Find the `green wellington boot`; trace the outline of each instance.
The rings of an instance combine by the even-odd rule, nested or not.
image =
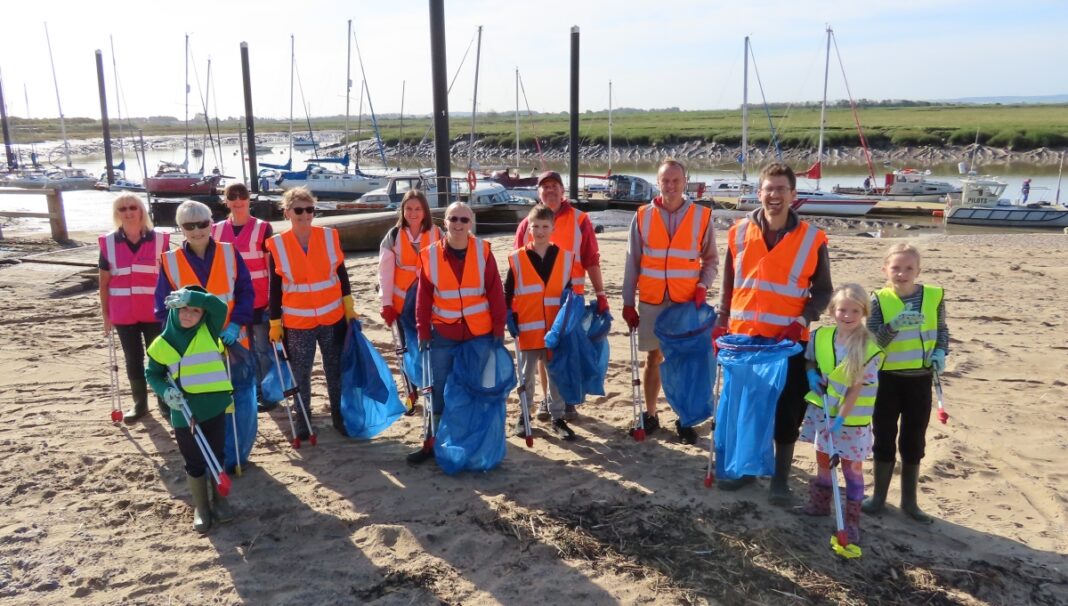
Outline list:
[[[917,498],[919,471],[919,464],[907,465],[903,464],[901,472],[901,500],[900,505],[902,510],[910,516],[915,521],[925,524],[931,524],[934,520],[919,508],[917,502]]]
[[[874,473],[873,492],[871,496],[864,499],[861,508],[864,513],[873,514],[881,513],[884,509],[886,499],[890,482],[892,478],[895,465],[895,462],[874,461]]]
[[[192,497],[194,508],[194,518],[193,523],[194,529],[201,533],[207,532],[211,526],[211,508],[209,500],[209,491],[207,474],[198,478],[187,475],[187,481]]]

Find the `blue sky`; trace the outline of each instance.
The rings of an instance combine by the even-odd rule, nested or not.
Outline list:
[[[737,107],[742,99],[742,49],[744,36],[749,34],[766,95],[772,101],[815,101],[821,97],[826,24],[832,26],[854,97],[928,99],[1012,95],[1068,94],[1064,40],[1068,26],[1068,3],[1060,0],[1006,1],[974,0],[821,1],[543,0],[536,2],[447,0],[445,7],[449,78],[457,69],[478,25],[483,25],[478,111],[512,111],[516,106],[515,69],[519,68],[531,110],[554,113],[568,109],[570,27],[581,27],[581,109],[601,110],[608,106],[608,80],[612,80],[614,107],[705,109]],[[431,112],[428,0],[261,1],[154,3],[125,0],[92,3],[66,1],[8,3],[0,46],[0,66],[8,112],[26,116],[25,85],[33,117],[58,116],[43,26],[48,21],[64,115],[99,117],[93,50],[103,49],[112,116],[115,112],[109,35],[113,37],[125,102],[124,115],[183,115],[183,35],[189,32],[195,65],[203,85],[211,56],[217,111],[223,116],[243,114],[239,42],[250,45],[255,114],[282,118],[289,114],[289,35],[295,35],[297,67],[312,115],[343,114],[347,18],[353,20],[376,113],[399,112],[403,81],[405,114]],[[451,111],[471,110],[475,52],[473,45],[449,99]],[[845,87],[832,49],[829,98],[845,98]],[[361,76],[353,49],[351,112],[357,112]],[[191,67],[191,114],[200,103]],[[752,71],[749,99],[759,99]],[[296,114],[302,116],[300,91],[296,92]]]

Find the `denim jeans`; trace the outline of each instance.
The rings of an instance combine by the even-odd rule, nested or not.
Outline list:
[[[267,313],[263,313],[262,322],[250,325],[247,332],[250,343],[250,350],[253,354],[257,362],[257,385],[258,397],[262,400],[262,393],[259,388],[263,379],[274,366],[274,361],[271,344],[269,340],[269,318]]]

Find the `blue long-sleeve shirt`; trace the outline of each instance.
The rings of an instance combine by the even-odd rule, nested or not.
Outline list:
[[[237,275],[234,291],[234,307],[230,317],[230,322],[242,326],[252,324],[253,316],[254,292],[249,272],[240,255],[235,251]],[[183,243],[182,250],[190,266],[202,285],[207,284],[217,248],[216,241],[210,240],[206,249],[203,260],[190,250],[188,243]],[[164,300],[173,290],[165,272],[161,267],[155,291],[154,314],[161,323],[165,323],[168,312]]]

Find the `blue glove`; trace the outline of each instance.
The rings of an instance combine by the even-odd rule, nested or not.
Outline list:
[[[508,332],[513,338],[517,338],[519,334],[519,330],[517,324],[514,312],[510,310],[507,312],[506,325]]]
[[[821,374],[816,369],[808,369],[806,373],[810,390],[821,396],[825,395],[825,388]]]
[[[225,327],[224,327],[219,336],[225,345],[233,345],[237,340],[240,334],[240,326],[234,323],[230,323]]]
[[[183,403],[184,399],[180,390],[174,387],[169,387],[163,395],[163,399],[167,406],[176,411],[180,411]]]
[[[833,433],[836,433],[843,428],[845,418],[841,416],[837,416],[834,420],[831,425],[830,431]]]
[[[426,352],[430,350],[430,340],[424,340],[420,339],[418,342],[418,348],[420,352]]]
[[[945,368],[945,362],[946,354],[944,350],[940,349],[935,349],[932,353],[930,360],[932,370],[937,374],[941,375]]]
[[[164,304],[169,309],[174,309],[186,307],[189,303],[191,291],[183,288],[172,292],[165,297]]]

